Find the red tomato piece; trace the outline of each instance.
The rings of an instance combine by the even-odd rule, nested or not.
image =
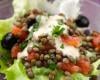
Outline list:
[[[35,53],[33,52],[29,54],[27,58],[29,62],[30,61],[32,61],[30,60],[35,59]]]
[[[20,35],[21,30],[22,29],[16,26],[13,26],[12,29],[12,34],[14,34],[16,36]]]
[[[63,70],[63,71],[67,71],[71,73],[75,73],[80,71],[80,68],[74,64],[72,63],[61,63],[59,66],[59,68]]]
[[[29,33],[28,31],[25,31],[20,28],[16,26],[15,25],[12,29],[12,34],[13,34],[21,39],[20,40],[20,41],[24,41],[27,37]]]
[[[93,43],[93,45],[96,49],[97,47],[99,52],[100,50],[100,34],[98,35],[93,37],[93,42],[92,40]]]
[[[15,44],[11,50],[11,57],[13,58],[17,58],[18,51],[19,53],[21,50],[18,44]]]
[[[79,66],[81,70],[82,73],[86,75],[90,73],[89,72],[91,71],[91,66],[90,62],[86,59],[84,58],[80,58],[77,62],[77,66]]]
[[[26,39],[29,33],[28,31],[24,31],[22,30],[19,36],[20,40],[23,41]]]
[[[37,59],[39,57],[38,54],[39,53],[32,52],[28,54],[27,60],[30,61],[33,59]]]
[[[75,36],[76,37],[72,36],[69,36],[63,35],[62,34],[61,39],[64,43],[75,47],[79,47],[80,45],[81,39],[80,38]]]

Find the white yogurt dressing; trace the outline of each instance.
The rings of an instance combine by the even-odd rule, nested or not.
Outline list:
[[[35,39],[39,38],[37,37],[43,34],[49,34],[47,35],[52,36],[52,31],[54,27],[55,24],[55,26],[58,25],[58,20],[60,19],[64,20],[64,17],[56,15],[54,16],[50,16],[48,19],[46,16],[42,16],[41,19],[41,25],[40,25],[38,30],[37,31],[33,33],[33,38]],[[73,46],[64,45],[64,49],[61,48],[62,43],[63,44],[60,38],[61,37],[57,37],[56,39],[55,37],[55,48],[56,46],[57,50],[61,50],[63,54],[63,55],[72,56],[74,58],[76,58],[80,56],[79,53],[78,49],[73,47]],[[23,57],[28,56],[27,49],[28,47],[32,47],[32,42],[28,44],[28,45],[22,52],[18,53],[18,58],[19,58]],[[63,27],[65,29],[63,33],[67,34],[68,28],[70,28],[66,25],[64,24],[60,26]]]
[[[59,50],[63,52],[63,55],[67,56],[71,57],[70,56],[74,58],[74,59],[80,56],[79,50],[76,48],[72,46],[67,45],[62,43],[62,42],[60,38],[56,38],[55,41],[56,45],[55,45],[58,51]],[[64,48],[62,50],[61,45],[63,44],[64,45]]]
[[[33,46],[32,42],[30,42],[25,49],[21,52],[19,52],[17,56],[18,58],[22,58],[28,56],[27,50],[28,48]]]
[[[33,34],[33,38],[37,39],[39,35],[45,34],[49,34],[47,35],[52,36],[52,31],[54,27],[54,26],[58,25],[58,21],[56,20],[64,20],[64,17],[56,15],[54,16],[50,16],[47,20],[47,17],[42,16],[41,20],[42,22],[41,21],[42,25],[41,24],[38,30],[39,31],[34,32]],[[68,33],[67,32],[68,27],[64,24],[60,26],[64,28],[65,28],[64,33]]]

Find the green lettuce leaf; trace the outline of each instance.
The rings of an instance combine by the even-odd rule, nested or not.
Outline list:
[[[39,75],[35,76],[36,77],[32,80],[49,80],[47,76],[42,75]]]
[[[53,71],[53,70],[49,68],[45,68],[43,67],[41,68],[33,67],[33,73],[35,74],[35,78],[32,80],[49,80],[48,76],[51,71]],[[55,77],[55,79],[53,80],[63,80],[64,74],[62,71],[58,70],[55,71],[57,71]]]
[[[51,71],[50,69],[42,67],[42,68],[33,67],[32,69],[35,77],[34,78],[33,80],[49,80],[47,76]]]
[[[7,67],[0,59],[0,72],[3,73],[4,73],[7,68]]]
[[[25,68],[21,61],[22,60],[17,59],[19,60],[15,60],[14,64],[6,70],[6,74],[5,72],[7,80],[29,80],[29,79],[26,74]]]
[[[100,59],[98,60],[92,64],[93,66],[93,70],[91,74],[92,75],[100,75],[100,70],[97,69],[100,64]]]
[[[89,77],[87,77],[80,73],[76,73],[72,75],[72,80],[89,80]]]
[[[64,74],[62,71],[58,70],[55,77],[55,80],[63,80]]]
[[[51,73],[51,69],[43,67],[41,68],[33,67],[32,69],[34,73],[34,74],[39,75],[45,75],[49,74],[50,71]]]

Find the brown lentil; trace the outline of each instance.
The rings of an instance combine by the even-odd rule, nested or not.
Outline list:
[[[47,55],[44,55],[44,60],[48,60],[50,58],[49,54],[45,54]]]
[[[51,40],[50,38],[49,43],[54,46],[55,44],[54,40]]]
[[[63,58],[63,62],[65,63],[69,63],[69,59],[67,58]]]
[[[58,54],[56,54],[56,58],[58,61],[62,60],[62,56]]]
[[[73,29],[69,29],[68,32],[69,35],[73,35],[74,33]]]
[[[56,54],[62,55],[62,52],[60,50],[56,50]]]
[[[44,67],[48,67],[48,65],[47,61],[44,61],[43,59],[42,63]]]
[[[30,53],[34,50],[33,49],[32,47],[28,47],[27,52]]]
[[[66,75],[65,80],[72,80],[71,76],[67,76]]]
[[[41,62],[44,58],[44,54],[41,54],[40,57]]]
[[[43,44],[47,43],[48,40],[46,38],[42,38],[41,41]]]
[[[72,74],[70,72],[66,71],[63,73],[67,76],[70,76]]]
[[[50,48],[49,53],[55,53],[57,51],[55,49],[51,49]]]
[[[28,71],[30,72],[27,72],[27,74],[29,78],[34,78],[34,75],[32,71]]]
[[[51,55],[50,53],[50,58],[54,60],[55,58],[56,60],[56,55],[52,53]]]
[[[39,52],[39,48],[37,47],[33,47],[33,49],[35,52]]]
[[[52,72],[50,73],[49,74],[49,80],[54,80],[55,76],[55,74],[56,73]]]
[[[39,60],[40,61],[36,61],[36,65],[37,67],[41,67],[42,66],[42,62]]]
[[[36,59],[32,59],[31,61],[31,65],[34,66],[36,63]]]
[[[91,42],[92,41],[92,37],[91,36],[87,36],[89,37],[86,37],[86,41]]]
[[[25,62],[24,65],[26,68],[30,68],[31,66],[32,65],[28,62]]]
[[[36,59],[39,60],[40,59],[40,55],[37,53],[35,53]]]

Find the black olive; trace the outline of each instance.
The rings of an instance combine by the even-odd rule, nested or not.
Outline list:
[[[16,37],[11,33],[7,33],[3,38],[1,42],[2,47],[8,50],[10,50],[13,46],[16,42],[17,44],[18,38]]]
[[[31,26],[35,23],[36,23],[36,19],[34,18],[28,18],[26,22],[28,26],[29,29],[30,27]]]
[[[76,26],[80,27],[81,28],[88,27],[89,26],[89,22],[88,18],[82,15],[79,15],[77,19],[75,20]]]

